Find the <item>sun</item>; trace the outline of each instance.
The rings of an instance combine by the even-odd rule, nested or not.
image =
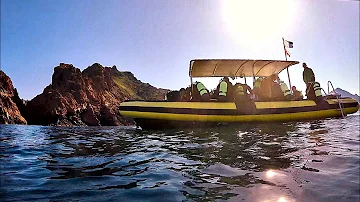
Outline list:
[[[232,37],[237,41],[248,41],[250,42],[254,40],[261,41],[265,41],[275,37],[281,37],[285,33],[290,21],[289,12],[289,0],[251,0],[247,1],[243,0],[225,0],[221,1],[222,5],[222,15],[225,28],[230,35]]]

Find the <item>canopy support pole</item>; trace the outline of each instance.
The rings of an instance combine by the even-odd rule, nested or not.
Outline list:
[[[288,67],[286,68],[287,70],[287,72],[289,84],[290,93],[292,93],[292,87],[290,78],[289,73]],[[282,37],[284,52],[286,61],[288,61],[286,53],[285,45],[284,38]]]
[[[253,86],[254,86],[255,80],[254,67],[254,66],[256,62],[254,62],[252,66],[253,82]]]
[[[253,80],[255,80],[254,67],[255,63],[257,62],[255,61],[252,66],[252,67]]]
[[[190,77],[190,81],[191,93],[193,92],[193,86],[192,83],[193,85],[192,77],[191,75]]]
[[[190,85],[191,91],[191,97],[193,94],[193,88],[192,73],[192,66],[193,60],[191,60],[189,66],[190,66],[189,69]]]

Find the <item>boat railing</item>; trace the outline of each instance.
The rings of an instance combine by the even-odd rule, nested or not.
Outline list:
[[[339,106],[339,108],[341,112],[343,119],[345,116],[345,115],[343,111],[342,101],[341,103],[339,97],[341,96],[336,92],[331,81],[329,80],[327,83],[328,90],[328,94],[330,94],[330,86],[331,86],[333,91],[332,91],[335,95],[337,99]],[[324,88],[323,91],[325,91]]]
[[[328,93],[326,93],[326,91],[322,88],[320,89],[323,91],[324,95],[328,95]],[[329,97],[325,96],[325,100],[329,99],[327,98]]]

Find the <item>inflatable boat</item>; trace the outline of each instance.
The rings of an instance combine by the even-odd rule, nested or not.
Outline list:
[[[327,105],[319,105],[312,100],[254,102],[256,108],[251,112],[242,110],[243,106],[239,106],[233,102],[220,102],[216,101],[202,102],[191,102],[149,101],[126,101],[121,103],[119,109],[122,116],[133,118],[137,125],[144,129],[170,128],[177,127],[199,127],[222,124],[249,122],[279,122],[309,120],[320,119],[345,116],[349,114],[357,112],[359,108],[359,103],[355,100],[351,98],[342,98],[337,95],[327,96],[323,95]],[[277,74],[291,66],[300,63],[297,61],[255,60],[191,60],[189,72],[191,83],[193,77],[222,77],[226,76],[241,77],[267,77],[273,74]],[[331,81],[327,84],[332,86]]]

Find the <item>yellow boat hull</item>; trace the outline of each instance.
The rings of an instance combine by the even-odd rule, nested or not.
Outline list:
[[[250,114],[245,114],[238,110],[235,103],[227,102],[168,102],[127,101],[120,104],[120,113],[122,116],[134,118],[136,122],[138,120],[143,123],[146,121],[162,121],[181,122],[199,122],[204,123],[208,122],[215,123],[249,122],[295,121],[317,119],[342,116],[337,99],[330,99],[325,101],[327,101],[329,105],[325,108],[320,108],[313,100],[291,101],[263,102],[255,102],[256,111]],[[359,108],[359,105],[357,101],[351,98],[341,98],[340,101],[345,115],[357,112]]]

